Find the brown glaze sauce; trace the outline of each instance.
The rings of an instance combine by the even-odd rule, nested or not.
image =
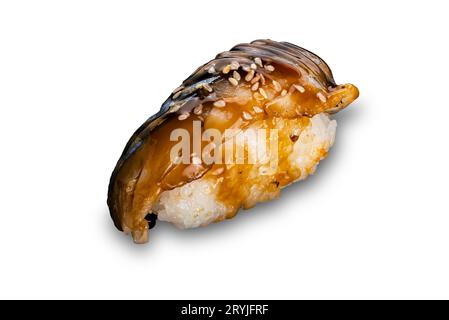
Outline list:
[[[117,226],[124,231],[131,231],[137,243],[144,240],[148,225],[144,218],[149,213],[163,191],[174,189],[204,176],[215,180],[219,183],[218,200],[233,208],[232,213],[226,218],[233,217],[241,206],[248,208],[256,204],[246,201],[252,191],[250,186],[255,184],[260,186],[269,194],[279,194],[280,189],[296,180],[302,174],[289,167],[288,157],[301,131],[308,126],[312,116],[324,112],[335,112],[345,107],[358,96],[357,88],[351,85],[338,86],[334,84],[330,72],[325,69],[326,79],[319,82],[313,74],[318,69],[308,70],[297,65],[293,68],[285,63],[279,63],[272,59],[261,59],[263,66],[257,65],[254,71],[254,62],[236,65],[236,60],[227,57],[205,65],[184,82],[186,88],[190,81],[195,83],[197,74],[212,73],[219,76],[212,86],[199,86],[198,97],[178,108],[174,108],[158,120],[161,122],[146,136],[136,134],[133,141],[140,146],[127,158],[118,164],[111,182],[108,203]],[[274,176],[267,175],[254,177],[251,164],[206,164],[201,160],[189,164],[173,163],[170,158],[170,152],[179,141],[170,141],[170,136],[175,129],[184,129],[189,133],[191,150],[194,143],[193,139],[194,121],[200,122],[201,132],[211,128],[216,129],[222,133],[229,128],[263,127],[269,130],[282,128],[278,132],[278,167]],[[173,101],[177,94],[183,99],[183,90],[172,95]],[[190,153],[187,157],[191,160],[199,155]],[[209,142],[201,141],[201,151]]]

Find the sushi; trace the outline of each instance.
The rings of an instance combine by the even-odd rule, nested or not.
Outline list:
[[[247,44],[240,44],[223,53],[199,68],[169,95],[158,113],[149,118],[131,137],[118,161],[110,179],[107,203],[115,226],[121,231],[131,234],[135,243],[146,243],[149,238],[149,231],[158,220],[169,222],[182,229],[199,227],[234,217],[241,208],[248,209],[260,202],[268,201],[279,197],[281,189],[314,173],[319,162],[324,159],[334,142],[337,123],[329,116],[346,107],[358,97],[359,90],[352,84],[337,85],[327,64],[319,56],[293,44],[268,40],[257,40]]]

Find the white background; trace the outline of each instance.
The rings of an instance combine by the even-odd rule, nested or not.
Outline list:
[[[445,1],[261,1],[1,1],[0,6],[0,200],[0,298],[363,298],[449,298],[448,116],[448,9]],[[238,43],[262,38],[291,42],[315,52],[328,62],[338,83],[354,82],[362,94],[354,104],[336,116],[338,125],[336,144],[314,176],[283,191],[280,199],[241,213],[232,220],[200,229],[182,231],[161,222],[151,233],[150,244],[138,246],[113,227],[105,202],[109,176],[130,135],[195,68]]]

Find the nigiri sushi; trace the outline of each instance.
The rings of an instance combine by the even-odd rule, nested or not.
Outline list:
[[[158,113],[149,118],[130,138],[112,174],[109,185],[107,201],[114,224],[119,230],[131,234],[135,243],[146,243],[149,238],[149,231],[158,220],[169,222],[182,229],[199,227],[234,217],[241,208],[248,209],[260,202],[272,200],[279,197],[281,189],[314,173],[318,164],[327,154],[334,142],[337,123],[329,116],[347,106],[359,96],[359,90],[352,84],[337,85],[327,64],[319,56],[293,44],[268,40],[257,40],[247,44],[240,44],[223,53],[199,68],[169,95]]]

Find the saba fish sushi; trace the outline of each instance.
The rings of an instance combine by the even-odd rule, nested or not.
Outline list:
[[[329,117],[347,106],[359,96],[358,88],[351,84],[337,85],[327,64],[319,56],[293,44],[268,40],[259,40],[246,44],[240,44],[223,53],[199,68],[176,89],[163,104],[159,112],[148,119],[130,138],[111,176],[107,201],[114,224],[120,230],[131,235],[136,243],[148,242],[149,231],[158,220],[170,222],[181,228],[194,228],[234,217],[241,207],[248,209],[260,202],[271,200],[278,197],[282,188],[314,173],[318,164],[327,154],[335,139],[336,121]]]

